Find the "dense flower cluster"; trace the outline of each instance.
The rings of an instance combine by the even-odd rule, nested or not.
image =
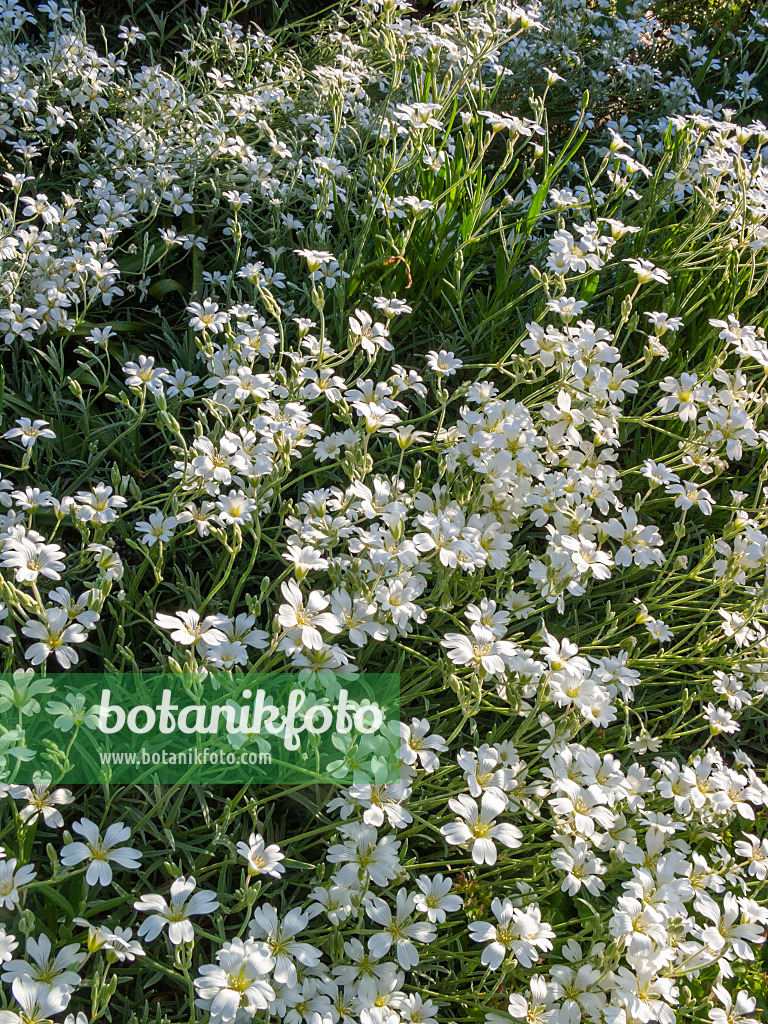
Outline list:
[[[760,295],[768,280],[768,127],[748,118],[766,62],[766,19],[755,12],[711,50],[685,25],[668,27],[638,2],[618,16],[609,2],[437,3],[438,14],[417,20],[404,0],[379,0],[328,17],[305,48],[202,12],[177,58],[144,64],[146,32],[126,22],[116,52],[105,51],[69,5],[0,3],[0,132],[8,166],[0,245],[3,445],[10,476],[0,479],[0,634],[9,678],[0,682],[0,710],[17,709],[19,727],[0,735],[2,1024],[147,1018],[158,980],[158,1017],[235,1024],[272,1019],[294,1024],[433,1024],[442,1021],[626,1024],[752,1021],[754,965],[765,937],[768,841],[761,835],[768,795],[757,724],[768,687],[766,341]],[[399,782],[364,773],[333,794],[173,792],[150,786],[123,797],[66,788],[66,750],[52,743],[33,787],[16,783],[26,720],[47,706],[63,736],[93,724],[93,709],[52,684],[72,667],[100,671],[166,668],[195,675],[288,669],[320,693],[365,671],[399,671],[403,697]],[[721,92],[705,98],[704,87],[728,62]]]

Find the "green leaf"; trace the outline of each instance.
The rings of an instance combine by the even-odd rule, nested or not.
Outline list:
[[[589,300],[596,292],[599,280],[599,275],[597,271],[593,271],[582,282],[579,294],[580,300]]]
[[[185,288],[176,280],[169,278],[165,278],[153,284],[149,289],[149,294],[154,298],[161,298],[173,291],[185,294]]]

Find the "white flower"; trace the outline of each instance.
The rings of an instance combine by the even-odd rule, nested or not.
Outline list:
[[[288,631],[295,630],[302,645],[310,649],[319,650],[324,645],[320,629],[333,633],[339,633],[343,626],[336,616],[322,610],[328,607],[329,600],[322,591],[312,591],[305,604],[303,596],[297,584],[293,579],[281,583],[281,591],[287,603],[280,605],[277,618],[279,625]]]
[[[408,305],[405,301],[395,297],[389,299],[383,296],[379,296],[374,299],[374,307],[384,312],[388,318],[412,312],[412,307]]]
[[[639,524],[637,514],[633,508],[622,509],[622,521],[612,518],[605,526],[606,533],[621,544],[615,556],[616,566],[630,566],[634,560],[636,565],[647,566],[654,563],[661,564],[663,556],[659,548],[663,545],[663,541],[655,525]]]
[[[645,259],[637,259],[627,258],[622,261],[627,263],[637,275],[639,283],[644,284],[653,281],[665,284],[669,282],[670,278],[669,273],[664,270],[657,267],[651,262]]]
[[[431,350],[427,353],[426,360],[430,369],[442,376],[450,376],[455,374],[462,366],[463,362],[450,351],[440,349],[439,351]]]
[[[670,470],[663,464],[657,463],[650,459],[646,459],[644,463],[643,475],[655,486],[673,483],[679,483],[679,479],[678,475]]]
[[[11,910],[19,903],[19,888],[27,884],[35,878],[37,873],[33,866],[28,864],[17,869],[17,860],[14,858],[7,861],[0,861],[0,908]]]
[[[288,1009],[283,1019],[286,1024],[333,1024],[337,1017],[337,1011],[331,1001],[331,995],[338,995],[338,986],[330,979],[305,976],[289,989],[285,990],[284,998]]]
[[[500,753],[497,749],[486,744],[482,744],[475,752],[462,749],[456,759],[458,765],[464,773],[464,778],[468,785],[471,797],[476,799],[481,797],[486,790],[493,789],[501,793],[510,788],[513,778],[513,773],[502,765]]]
[[[210,1014],[210,1024],[230,1024],[236,1020],[240,1008],[244,1007],[248,1018],[252,1018],[258,1010],[266,1010],[276,997],[274,989],[265,978],[274,965],[274,960],[269,954],[266,943],[249,940],[235,939],[224,944],[216,955],[217,965],[203,964],[194,983],[199,996],[194,1004]]]
[[[427,914],[430,922],[441,924],[446,920],[446,914],[455,912],[460,909],[463,903],[462,898],[456,894],[451,894],[452,884],[450,879],[439,873],[431,878],[423,873],[417,880],[417,885],[420,891],[414,895],[415,907],[421,912]]]
[[[179,512],[178,517],[179,523],[195,522],[197,532],[200,537],[207,537],[210,533],[209,524],[216,511],[216,507],[213,502],[203,501],[199,510],[194,503],[189,503],[183,511]]]
[[[174,616],[159,612],[155,617],[155,624],[161,628],[171,631],[171,640],[177,643],[188,646],[202,641],[211,646],[215,646],[225,642],[227,638],[221,628],[223,617],[218,615],[208,616],[201,620],[200,615],[192,609],[185,611],[179,611]]]
[[[28,418],[23,417],[16,420],[16,425],[5,432],[3,437],[7,439],[19,438],[23,447],[29,449],[35,444],[38,438],[49,439],[56,439],[56,433],[48,427],[48,422],[41,419],[32,421]]]
[[[448,650],[449,657],[453,663],[460,666],[471,665],[477,670],[481,670],[485,679],[492,676],[503,677],[518,652],[516,645],[509,641],[496,639],[493,629],[476,623],[472,623],[472,637],[449,632],[440,643]]]
[[[88,929],[88,936],[87,945],[89,952],[93,952],[104,949],[112,953],[119,962],[132,962],[136,957],[144,956],[145,952],[139,942],[132,938],[132,929],[116,926],[112,929],[105,927],[97,927],[80,918],[74,918],[73,923]]]
[[[302,546],[293,540],[288,541],[287,549],[283,556],[288,561],[292,563],[297,579],[303,580],[309,572],[316,572],[328,568],[330,562],[311,546]]]
[[[517,827],[509,823],[496,823],[496,818],[506,809],[507,799],[495,789],[483,793],[480,806],[470,796],[463,794],[449,800],[449,806],[459,817],[455,822],[444,826],[440,830],[449,845],[469,844],[475,863],[494,865],[497,859],[497,852],[494,840],[498,841],[508,848],[517,848],[521,845],[522,833]]]
[[[130,26],[122,25],[118,32],[118,38],[129,45],[134,45],[138,42],[146,39],[146,35],[135,26]]]
[[[17,582],[36,582],[40,575],[58,581],[65,568],[63,551],[58,545],[37,543],[27,537],[6,541],[2,553],[2,566],[16,569],[15,578]]]
[[[37,939],[30,936],[26,943],[26,952],[27,960],[15,959],[3,967],[3,981],[10,983],[16,978],[24,978],[49,988],[61,988],[70,994],[81,982],[80,976],[70,968],[80,966],[86,958],[86,953],[81,951],[79,943],[68,944],[52,956],[52,944],[47,935],[43,934]]]
[[[379,886],[385,886],[400,873],[401,867],[398,855],[401,843],[389,835],[379,836],[376,827],[363,823],[352,823],[341,826],[339,830],[344,840],[341,844],[333,844],[327,849],[326,860],[330,863],[341,863],[342,867],[336,872],[335,881],[347,887],[357,889],[359,885],[361,872],[369,876],[372,882]]]
[[[75,499],[78,507],[76,513],[77,519],[84,522],[94,521],[99,524],[106,524],[115,522],[117,518],[117,509],[127,507],[127,500],[120,495],[113,493],[113,487],[98,482],[93,488],[92,492],[76,492]]]
[[[415,129],[422,130],[428,127],[441,128],[441,122],[433,116],[440,109],[440,105],[436,103],[420,102],[412,103],[398,103],[395,112],[395,117],[406,122]]]
[[[78,662],[78,654],[70,644],[86,642],[87,637],[81,625],[75,621],[68,625],[69,617],[67,610],[63,608],[48,608],[45,613],[45,620],[29,620],[21,630],[22,634],[37,641],[26,650],[25,657],[34,665],[43,664],[52,653],[63,669],[67,669]]]
[[[426,774],[432,774],[439,766],[438,753],[445,752],[448,748],[447,744],[443,737],[436,734],[429,736],[430,724],[427,719],[421,719],[413,718],[410,725],[404,722],[400,722],[400,731],[401,745],[397,755],[403,763],[408,766],[419,764]]]
[[[86,590],[76,600],[66,587],[62,586],[49,591],[48,598],[65,608],[70,618],[77,621],[87,630],[92,629],[100,619],[99,612],[89,609],[89,603],[94,600],[93,591]]]
[[[56,788],[52,792],[49,788],[51,781],[50,775],[35,773],[33,786],[19,785],[10,786],[10,794],[14,799],[26,801],[27,805],[18,812],[24,822],[33,822],[41,815],[47,828],[61,828],[64,824],[64,819],[57,807],[71,804],[74,799],[73,794],[65,788]]]
[[[18,946],[18,942],[13,934],[7,933],[4,927],[0,925],[0,965],[12,959],[13,952]]]
[[[285,871],[285,867],[279,862],[284,859],[284,855],[276,844],[266,846],[262,836],[252,832],[247,843],[241,841],[237,845],[237,852],[246,859],[248,866],[248,872],[250,876],[265,874],[278,879]]]
[[[555,869],[564,872],[565,876],[560,887],[563,892],[574,895],[584,888],[594,896],[598,896],[606,887],[599,876],[605,873],[606,867],[599,858],[593,855],[592,847],[581,837],[577,837],[572,845],[553,851],[551,855],[552,864]]]
[[[648,616],[643,618],[642,623],[652,638],[661,644],[666,643],[673,639],[674,634],[671,630],[662,620]]]
[[[710,729],[713,734],[734,734],[740,731],[740,726],[732,714],[728,711],[709,702],[704,707],[704,716],[709,725]]]
[[[313,918],[322,913],[326,915],[330,923],[337,926],[347,920],[349,916],[355,912],[352,902],[350,890],[345,886],[334,884],[326,886],[315,886],[311,894],[314,902],[310,904],[306,911],[309,917]]]
[[[70,1000],[69,990],[62,987],[51,988],[49,985],[37,983],[25,976],[14,979],[12,986],[13,998],[21,1008],[19,1012],[8,1010],[0,1011],[0,1024],[44,1024],[64,1010]]]
[[[190,315],[190,327],[195,331],[209,330],[213,335],[223,331],[229,319],[229,314],[219,310],[219,306],[209,299],[204,299],[203,303],[193,302],[187,306],[187,311]]]
[[[435,925],[431,923],[410,921],[416,907],[414,894],[408,894],[405,888],[399,888],[396,898],[396,911],[394,916],[386,901],[378,897],[369,895],[366,904],[366,914],[375,922],[383,927],[384,930],[369,937],[368,944],[371,953],[381,960],[394,945],[397,962],[405,970],[410,970],[419,964],[419,956],[414,945],[414,941],[423,943],[432,941],[436,935]]]
[[[503,902],[495,897],[490,905],[497,921],[496,925],[481,921],[469,923],[469,935],[474,941],[487,943],[480,958],[482,964],[492,970],[498,970],[509,951],[523,968],[531,968],[541,953],[551,950],[555,932],[546,922],[541,921],[541,912],[537,906],[529,906],[524,909],[516,907],[506,898]]]
[[[165,382],[170,379],[166,368],[154,366],[154,357],[140,354],[137,362],[128,361],[123,367],[123,372],[126,376],[126,387],[139,389],[146,388],[152,394],[162,394]]]
[[[218,519],[226,525],[236,524],[241,525],[251,521],[253,512],[256,507],[256,501],[239,491],[231,490],[228,495],[219,495],[217,502],[218,514]]]
[[[199,377],[182,368],[178,368],[172,373],[168,373],[167,380],[171,382],[167,389],[167,396],[170,398],[180,395],[189,398],[194,398],[194,386],[201,381]]]
[[[191,201],[193,197],[190,193],[186,193],[180,186],[174,183],[170,188],[162,193],[162,198],[171,205],[174,216],[180,216],[185,212],[191,215],[194,211]]]
[[[645,315],[651,323],[654,328],[656,336],[660,337],[668,331],[677,332],[683,325],[683,319],[669,316],[666,312],[655,312],[646,312]]]
[[[714,501],[711,494],[705,489],[699,487],[691,481],[683,481],[683,484],[675,483],[668,484],[666,489],[667,493],[677,495],[674,505],[685,511],[695,505],[705,515],[711,515]]]
[[[89,885],[110,885],[113,877],[111,862],[127,870],[138,870],[142,855],[135,849],[121,845],[132,836],[130,828],[121,822],[109,826],[102,837],[98,825],[85,817],[71,826],[73,831],[84,837],[85,842],[74,842],[63,847],[60,853],[61,863],[66,867],[73,867],[85,861],[90,862],[86,874],[86,880]]]
[[[402,828],[414,821],[412,815],[403,805],[412,794],[412,789],[401,781],[391,783],[367,784],[352,784],[346,792],[342,791],[342,796],[331,802],[328,807],[340,806],[344,807],[343,813],[354,807],[364,807],[363,821],[376,827],[381,827],[386,819],[393,828]]]
[[[150,914],[139,927],[138,936],[150,942],[157,938],[164,928],[168,925],[168,937],[173,945],[192,942],[194,938],[194,929],[189,917],[212,914],[219,907],[219,903],[214,892],[210,890],[195,892],[196,882],[194,877],[185,878],[182,876],[175,879],[170,888],[170,906],[162,896],[155,894],[143,896],[133,904],[135,909]]]
[[[349,317],[349,326],[352,337],[360,340],[361,347],[372,357],[376,354],[377,348],[386,351],[393,351],[393,345],[388,339],[389,329],[382,323],[374,323],[370,315],[364,311],[356,308],[354,316]]]
[[[734,848],[738,857],[749,859],[748,871],[750,875],[763,882],[768,874],[768,839],[761,839],[749,833],[744,833],[743,839],[735,841]]]
[[[230,672],[235,666],[248,664],[248,652],[246,647],[238,641],[226,641],[206,651],[204,644],[199,645],[198,651],[217,668]]]
[[[136,531],[142,534],[140,542],[150,547],[158,543],[166,543],[172,538],[173,532],[179,521],[175,516],[165,516],[160,510],[149,515],[148,521],[143,521],[136,524]]]
[[[110,340],[113,340],[114,330],[110,325],[105,327],[92,329],[86,340],[95,345],[108,350]]]
[[[562,996],[562,991],[557,983],[549,982],[541,975],[532,975],[528,983],[528,997],[518,992],[510,994],[507,1011],[512,1018],[535,1024],[548,1024],[557,1020],[573,1022],[584,1019],[579,1007],[573,1017],[570,1011],[561,1015],[555,1005]],[[611,1019],[611,1024],[626,1024],[626,1015],[623,1019],[616,1018]],[[494,1024],[499,1024],[503,1017],[493,1015]],[[486,1019],[491,1021],[491,1014]],[[600,1019],[596,1017],[588,1019]]]
[[[739,990],[734,1004],[733,998],[722,984],[716,984],[710,989],[722,1004],[724,1008],[715,1007],[709,1010],[708,1014],[713,1024],[759,1024],[758,1020],[750,1015],[754,1013],[756,1006],[756,998],[752,996],[744,989]]]
[[[377,607],[364,597],[350,594],[346,589],[338,588],[331,593],[331,611],[339,620],[347,631],[350,641],[359,647],[364,647],[371,638],[381,641],[387,639],[389,635],[386,627],[376,620]]]
[[[666,377],[659,385],[660,390],[666,392],[666,396],[657,402],[658,408],[664,413],[676,410],[679,418],[682,422],[690,422],[696,419],[699,404],[706,402],[707,398],[707,390],[705,385],[699,384],[697,374],[682,373],[679,380],[671,376]]]
[[[87,550],[91,552],[94,556],[96,565],[100,572],[104,574],[103,578],[110,582],[120,581],[124,573],[124,566],[118,553],[106,544],[93,543],[88,545]]]
[[[722,909],[711,897],[700,893],[697,904],[697,910],[712,921],[711,925],[702,929],[701,940],[715,951],[725,951],[730,945],[738,958],[746,960],[754,960],[754,952],[750,945],[762,943],[765,937],[761,926],[748,918],[742,909],[736,896],[731,892],[725,892]]]
[[[324,251],[301,249],[295,249],[294,253],[307,260],[308,268],[312,273],[317,272],[321,267],[334,261],[334,257],[332,253]]]
[[[310,944],[298,941],[294,938],[305,928],[308,922],[308,916],[297,908],[290,910],[281,920],[273,906],[265,905],[254,909],[253,917],[249,926],[250,936],[255,939],[265,939],[270,956],[274,958],[273,976],[280,985],[295,986],[298,977],[296,961],[307,968],[314,968],[321,959],[321,952]]]
[[[550,299],[547,303],[547,308],[553,312],[557,313],[565,323],[570,323],[574,316],[578,316],[582,314],[587,306],[587,302],[582,300],[578,300],[574,297],[563,297],[555,299]]]
[[[224,634],[229,641],[241,643],[246,646],[256,649],[263,649],[268,646],[269,634],[262,630],[253,628],[256,620],[254,616],[246,613],[242,613],[237,615],[234,621],[220,617],[218,621],[218,627]]]

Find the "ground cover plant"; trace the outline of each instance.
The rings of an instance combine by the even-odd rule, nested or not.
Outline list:
[[[5,673],[0,702],[19,722],[1,735],[0,1024],[286,1020],[287,1024],[740,1022],[756,1021],[766,1004],[763,971],[767,860],[764,696],[768,687],[766,324],[768,193],[762,111],[768,19],[762,6],[730,8],[712,26],[669,23],[643,4],[556,0],[524,6],[443,1],[430,13],[395,0],[345,6],[297,27],[285,16],[268,33],[234,7],[177,19],[126,17],[117,33],[55,0],[34,7],[2,0],[0,11],[2,430],[0,632]],[[318,692],[360,673],[398,671],[401,681],[401,780],[387,783],[362,773],[348,786],[67,786],[67,746],[90,712],[63,683],[67,670],[230,674],[289,669]],[[61,735],[38,758],[35,786],[15,782],[25,758],[24,723],[52,705]]]

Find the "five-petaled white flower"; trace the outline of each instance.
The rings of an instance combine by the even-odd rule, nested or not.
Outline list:
[[[300,643],[307,648],[318,650],[324,645],[320,629],[332,633],[340,633],[342,624],[335,614],[323,611],[331,603],[322,591],[312,591],[306,601],[294,579],[281,583],[281,591],[286,603],[279,606],[278,623],[287,631],[295,631]]]
[[[18,862],[15,858],[5,861],[0,861],[0,908],[12,909],[19,903],[19,889],[33,880],[37,873],[35,868],[29,864],[17,868]]]
[[[241,1008],[245,1011],[246,1019],[253,1017],[258,1010],[266,1010],[276,999],[275,991],[266,979],[275,962],[265,943],[251,939],[243,940],[237,938],[224,944],[216,955],[217,964],[203,964],[193,984],[199,995],[195,1005],[208,1012],[211,1024],[230,1024],[243,1017],[237,1013]]]
[[[20,1011],[6,1010],[0,1011],[0,1024],[45,1024],[65,1009],[70,1000],[69,991],[64,987],[54,987],[34,981],[27,976],[14,978],[11,988],[13,998],[20,1007]]]
[[[368,945],[372,954],[379,959],[383,958],[393,946],[398,964],[405,970],[410,970],[418,965],[420,957],[413,942],[430,942],[435,938],[437,931],[434,924],[426,922],[417,922],[410,920],[416,908],[415,894],[408,894],[405,888],[399,888],[396,898],[396,907],[394,915],[388,903],[379,897],[369,895],[366,901],[366,914],[376,923],[382,926],[382,930],[369,937]]]
[[[453,352],[442,349],[438,351],[432,349],[427,353],[426,360],[429,368],[439,375],[444,376],[449,376],[453,375],[462,367],[463,363]]]
[[[443,826],[440,830],[449,845],[458,845],[469,844],[473,859],[478,864],[496,864],[497,852],[494,839],[511,849],[521,846],[522,834],[518,828],[510,823],[497,823],[496,819],[506,810],[507,800],[498,790],[489,790],[483,793],[480,805],[467,794],[460,794],[448,801],[450,808],[459,816],[456,821]]]
[[[75,621],[68,625],[69,617],[65,608],[48,608],[45,612],[45,620],[29,620],[21,630],[22,634],[37,641],[27,649],[25,657],[34,665],[42,664],[52,653],[63,669],[69,668],[78,661],[78,654],[71,644],[84,642],[87,638],[82,626]]]
[[[420,891],[414,894],[415,906],[420,912],[426,913],[430,922],[441,924],[446,920],[446,914],[459,910],[463,904],[463,900],[459,895],[451,893],[453,885],[451,879],[439,873],[431,878],[425,874],[420,875],[416,882]]]
[[[136,524],[136,531],[142,534],[141,543],[151,547],[158,543],[166,543],[170,540],[179,521],[175,516],[165,516],[163,512],[157,511],[149,515],[148,521],[143,521]]]
[[[190,917],[211,914],[220,906],[215,893],[211,890],[201,890],[195,893],[196,881],[192,876],[186,878],[182,876],[174,880],[170,888],[170,904],[161,896],[157,894],[146,895],[134,902],[134,908],[151,915],[144,919],[139,928],[138,935],[150,942],[157,938],[167,924],[169,941],[174,945],[193,942],[194,930]]]
[[[158,613],[155,618],[155,624],[164,629],[171,631],[171,640],[177,643],[189,646],[202,641],[212,646],[224,643],[227,638],[221,627],[225,620],[223,616],[217,615],[208,616],[201,620],[200,615],[192,609],[185,611],[179,611],[174,616],[163,613]]]
[[[167,370],[162,367],[154,367],[154,357],[141,354],[138,358],[138,362],[129,361],[123,367],[123,372],[126,376],[126,387],[140,389],[146,388],[150,393],[161,394],[164,388],[164,384],[170,380]]]
[[[56,439],[56,434],[48,425],[48,421],[37,419],[33,421],[26,417],[21,417],[15,421],[16,425],[5,432],[3,437],[7,439],[19,438],[23,447],[28,449],[35,445],[38,438],[47,439]]]
[[[138,869],[142,856],[139,851],[123,845],[131,836],[131,829],[121,822],[110,825],[102,837],[99,826],[88,818],[83,818],[72,826],[73,831],[84,837],[85,842],[77,841],[63,847],[60,853],[61,862],[66,867],[73,867],[88,860],[89,864],[85,877],[88,885],[110,885],[113,877],[112,863],[127,870]]]
[[[277,879],[286,870],[280,862],[284,859],[284,855],[276,844],[266,846],[263,837],[258,834],[252,833],[249,838],[248,843],[242,842],[237,843],[237,852],[247,860],[249,876],[266,874]]]

